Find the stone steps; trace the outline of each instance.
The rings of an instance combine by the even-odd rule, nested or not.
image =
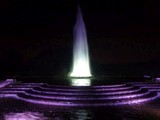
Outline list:
[[[32,97],[47,99],[58,100],[56,99],[61,100],[112,100],[127,99],[136,98],[144,96],[149,94],[151,93],[146,90],[141,90],[141,91],[133,93],[126,94],[114,95],[110,95],[94,94],[89,94],[85,95],[87,94],[82,95],[84,94],[78,95],[79,94],[75,95],[64,95],[56,94],[58,95],[48,94],[43,94],[39,93],[27,92],[27,91],[23,93],[25,95],[29,97],[29,96]]]
[[[54,95],[69,96],[85,96],[90,95],[88,96],[95,95],[93,96],[98,95],[102,95],[102,96],[106,95],[104,96],[114,95],[118,95],[127,94],[125,95],[130,94],[134,94],[132,93],[142,91],[142,89],[124,90],[126,91],[122,90],[124,91],[112,91],[108,92],[107,90],[107,92],[103,91],[101,92],[97,91],[99,92],[95,91],[83,92],[68,92],[68,91],[66,92],[62,91],[64,92],[59,92],[55,91],[57,92],[51,91],[41,91],[43,90],[39,91],[41,90],[35,90],[34,88],[28,91],[25,91],[31,94],[39,94],[48,95],[52,95],[56,96]],[[144,88],[143,91],[145,90]]]
[[[18,97],[22,100],[33,103],[46,105],[61,106],[66,106],[73,107],[71,106],[80,107],[85,107],[102,106],[118,105],[131,104],[138,103],[148,101],[156,98],[157,94],[158,93],[151,93],[142,97],[131,99],[123,100],[125,99],[111,100],[84,100],[86,101],[82,100],[77,101],[77,100],[72,101],[68,100],[62,100],[56,99],[58,100],[45,99],[47,98],[40,99],[36,97],[26,96],[23,94],[18,94]]]
[[[50,105],[57,106],[71,106],[79,107],[84,106],[82,107],[104,106],[115,105],[132,104],[144,102],[152,100],[158,98],[159,96],[158,92],[160,91],[160,86],[159,84],[147,83],[149,84],[141,83],[131,83],[115,85],[92,86],[84,86],[86,87],[80,86],[57,86],[40,83],[27,83],[21,84],[23,83],[20,83],[16,84],[10,84],[9,86],[1,88],[0,91],[0,98],[14,98],[28,102],[36,104]]]

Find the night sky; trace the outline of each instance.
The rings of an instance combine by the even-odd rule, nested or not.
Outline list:
[[[43,73],[45,72],[57,74],[65,74],[70,71],[72,59],[73,31],[74,24],[75,24],[78,0],[58,0],[48,1],[34,0],[30,1],[26,0],[6,0],[0,2],[0,70],[2,74],[5,73],[16,72],[14,73],[35,72]],[[94,70],[109,66],[113,65],[116,66],[134,66],[147,66],[151,69],[160,70],[159,68],[154,67],[160,65],[160,29],[159,0],[123,0],[125,1],[115,0],[106,1],[98,0],[79,0],[79,4],[81,8],[87,31],[88,38],[88,42],[90,50],[91,64]]]

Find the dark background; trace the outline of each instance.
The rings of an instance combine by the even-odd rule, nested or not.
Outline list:
[[[55,0],[51,1],[45,0],[34,0],[30,1],[26,0],[6,0],[4,1],[0,1],[0,75],[4,76],[9,75],[67,75],[71,68],[72,62],[73,31],[73,29],[75,22],[78,1],[74,0]],[[160,38],[159,34],[160,20],[160,13],[159,0],[112,0],[108,1],[96,0],[79,0],[80,7],[81,7],[87,31],[89,48],[90,48],[90,56],[93,75],[128,74],[158,74],[160,70]]]

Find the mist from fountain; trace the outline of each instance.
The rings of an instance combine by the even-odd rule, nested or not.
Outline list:
[[[78,7],[77,14],[77,18],[76,23],[74,27],[74,39],[73,56],[73,64],[71,73],[68,75],[71,77],[90,77],[91,75],[90,65],[89,54],[87,40],[87,38],[85,26],[83,19],[81,10],[79,6]]]

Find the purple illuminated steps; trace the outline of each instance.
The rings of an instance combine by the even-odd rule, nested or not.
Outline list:
[[[115,85],[92,86],[85,87],[65,86],[53,86],[41,83],[25,83],[23,84],[11,84],[7,87],[1,88],[0,93],[0,97],[3,98],[14,98],[28,102],[36,104],[50,105],[57,106],[69,106],[73,107],[73,106],[77,107],[81,107],[86,106],[84,107],[103,106],[118,105],[139,103],[149,101],[155,99],[159,97],[160,86],[159,84],[147,83],[131,83]]]
[[[6,79],[5,81],[1,82],[0,83],[0,88],[2,88],[14,83],[15,80],[13,79]]]

